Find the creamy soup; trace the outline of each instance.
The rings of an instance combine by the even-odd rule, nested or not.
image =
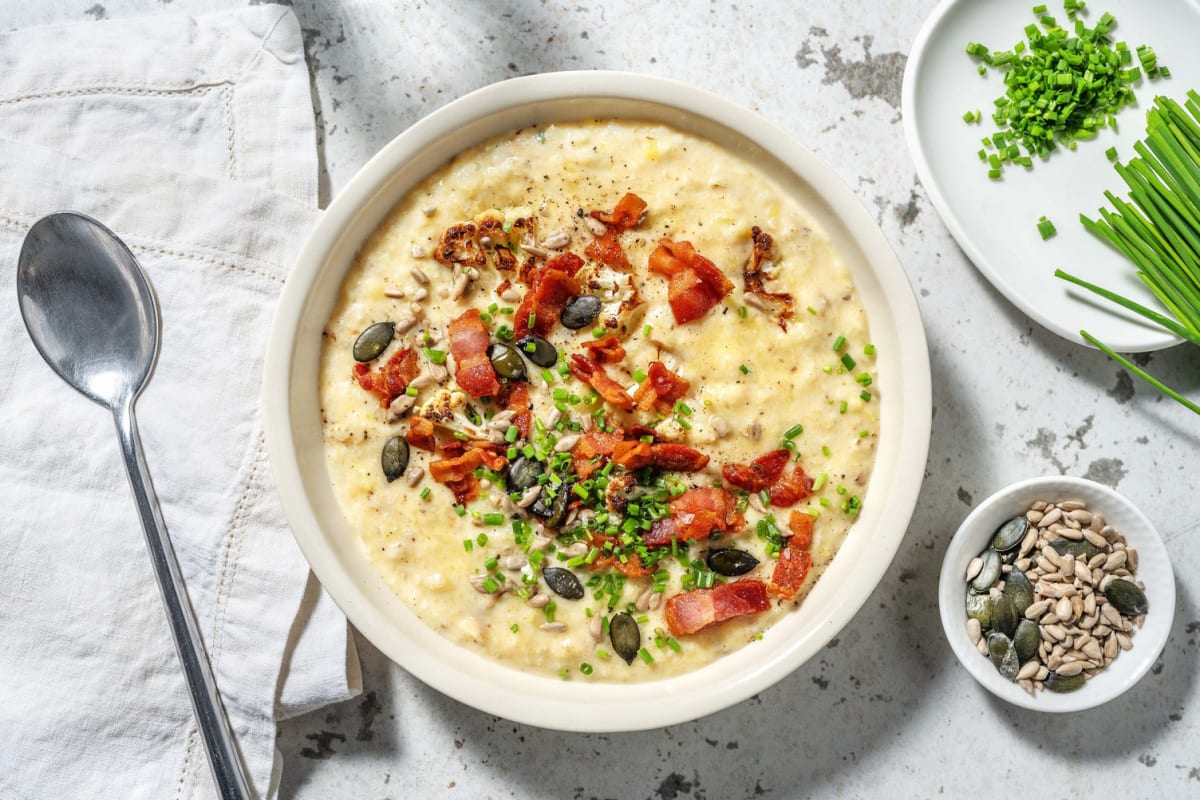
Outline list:
[[[466,151],[423,181],[395,208],[357,254],[325,332],[320,389],[328,472],[348,523],[384,579],[422,621],[451,640],[510,667],[575,680],[642,681],[688,672],[761,639],[782,615],[804,613],[803,601],[854,523],[870,474],[880,424],[874,353],[866,316],[844,262],[806,210],[750,163],[714,144],[664,125],[631,121],[589,121],[521,129]]]

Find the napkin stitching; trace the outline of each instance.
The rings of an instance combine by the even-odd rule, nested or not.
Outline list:
[[[192,726],[189,731],[185,752],[184,759],[179,775],[175,796],[176,800],[182,797],[183,789],[189,766],[191,760],[198,731],[196,727]]]
[[[231,85],[233,81],[225,80],[216,82],[189,86],[181,85],[177,87],[170,84],[98,84],[82,85],[64,89],[33,91],[0,100],[0,106],[14,104],[31,100],[51,99],[99,94],[110,94],[132,96],[162,96],[167,97],[195,93],[207,93],[213,90],[220,90]]]
[[[285,282],[285,277],[265,270],[255,269],[233,261],[205,254],[163,246],[156,239],[135,234],[122,234],[121,237],[133,251],[206,262],[216,266],[281,283]],[[39,216],[0,208],[0,224],[18,233],[24,233]],[[228,255],[274,267],[278,266],[274,262],[263,260],[247,254],[225,253]],[[188,246],[199,248],[203,246],[188,243]],[[138,240],[155,244],[138,244]]]
[[[261,432],[257,438],[249,471],[242,488],[241,497],[235,509],[224,544],[224,552],[217,587],[212,636],[211,655],[212,665],[216,668],[223,643],[223,634],[229,596],[238,571],[238,566],[247,527],[246,522],[247,511],[258,485],[257,478],[261,470],[264,444]]]

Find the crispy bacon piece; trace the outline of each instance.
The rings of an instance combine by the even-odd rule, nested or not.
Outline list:
[[[597,260],[614,269],[626,272],[630,270],[630,264],[626,253],[619,240],[619,234],[615,229],[611,229],[603,235],[594,239],[586,245],[584,253],[590,258]]]
[[[626,352],[619,339],[615,335],[609,334],[598,340],[585,341],[582,346],[587,350],[588,357],[598,364],[611,363],[617,363],[624,359]]]
[[[768,307],[776,309],[774,314],[777,323],[785,332],[787,329],[787,321],[793,317],[794,297],[788,293],[767,291],[763,284],[762,261],[770,261],[773,244],[773,238],[754,225],[751,230],[752,251],[743,270],[743,291],[748,294],[753,294],[762,300]]]
[[[810,550],[813,541],[814,517],[810,514],[800,511],[792,511],[789,516],[788,527],[791,534],[788,540],[788,548],[804,551]]]
[[[599,548],[601,555],[588,566],[590,570],[597,570],[609,567],[614,569],[627,577],[645,577],[653,574],[655,569],[644,565],[639,555],[633,551],[626,551],[624,562],[614,554],[613,549],[617,541],[615,538],[596,533],[590,532],[587,538],[589,545]]]
[[[812,558],[810,553],[789,546],[782,550],[772,573],[768,590],[773,595],[786,600],[792,599],[796,596],[803,584],[811,568]]]
[[[475,469],[482,464],[482,458],[478,449],[468,449],[463,453],[456,457],[432,461],[428,465],[430,474],[437,482],[444,483],[455,481],[460,481],[468,476],[472,476]]]
[[[464,505],[478,498],[480,491],[480,485],[478,479],[471,474],[459,481],[449,481],[445,483],[446,487],[454,494],[456,503]]]
[[[612,454],[612,461],[628,470],[636,470],[651,465],[653,458],[652,444],[637,440],[632,441],[622,441],[616,445]]]
[[[381,406],[386,408],[392,401],[405,392],[408,385],[419,373],[418,359],[415,350],[407,348],[396,351],[377,371],[372,371],[369,365],[364,363],[355,363],[354,374],[357,381],[362,388],[379,396]]]
[[[435,452],[437,444],[434,432],[434,423],[426,418],[417,417],[413,418],[406,436],[406,441],[413,447],[431,452]]]
[[[668,277],[668,301],[677,324],[684,324],[702,317],[732,291],[733,285],[715,264],[697,252],[692,244],[686,241],[676,242],[667,238],[659,240],[659,245],[651,254],[649,261],[649,270]]]
[[[678,541],[700,539],[716,531],[726,532],[744,527],[744,519],[738,511],[735,497],[723,488],[701,487],[690,490],[670,501],[671,516],[655,521],[650,531],[643,534],[643,543],[650,547],[669,546],[673,537]]]
[[[532,416],[529,399],[529,385],[524,382],[510,382],[503,385],[496,399],[497,403],[504,409],[514,411],[513,423],[518,429],[520,438],[529,439],[532,423]]]
[[[668,627],[673,635],[682,636],[696,633],[718,623],[737,617],[763,612],[770,607],[766,585],[760,580],[746,579],[705,589],[698,589],[674,595],[666,600],[664,614]]]
[[[638,408],[643,411],[656,410],[664,414],[669,414],[675,403],[685,397],[690,388],[690,383],[669,369],[660,361],[653,361],[649,366],[646,378],[635,393],[634,398]]]
[[[601,396],[605,401],[625,411],[632,411],[634,407],[633,398],[626,392],[624,387],[609,376],[601,365],[581,354],[573,354],[569,366],[570,372],[578,379],[592,386]]]
[[[801,466],[797,464],[789,474],[783,477],[768,488],[771,506],[778,507],[788,507],[811,495],[813,480],[807,476]]]
[[[570,274],[549,264],[534,274],[532,285],[525,295],[517,311],[514,323],[514,333],[517,338],[533,333],[545,337],[551,331],[557,322],[566,303],[572,298],[580,294],[579,282]],[[529,325],[531,314],[533,318],[533,325]]]
[[[611,456],[617,444],[623,441],[622,433],[608,433],[597,431],[592,431],[583,435],[572,452],[575,473],[585,480],[594,472],[603,466],[601,457]]]
[[[651,448],[650,460],[652,466],[662,469],[684,472],[694,472],[702,469],[709,463],[710,457],[686,445],[674,443],[657,443],[647,446]]]
[[[500,445],[479,441],[473,441],[469,443],[469,447],[477,451],[484,466],[495,472],[499,472],[504,469],[508,462],[507,458],[503,453],[504,448]]]
[[[725,465],[722,470],[722,477],[726,482],[752,493],[756,493],[774,484],[783,474],[791,455],[787,449],[777,449],[757,458],[748,466],[736,464]]]
[[[620,199],[612,212],[593,210],[589,215],[605,224],[607,231],[588,244],[584,251],[587,256],[615,269],[625,271],[630,269],[629,259],[620,242],[619,237],[621,233],[638,225],[646,211],[647,205],[641,198],[632,193],[627,193]]]
[[[487,355],[490,337],[477,309],[471,307],[449,323],[449,346],[457,367],[455,378],[459,386],[472,397],[496,395],[500,388],[495,371]]]
[[[619,201],[612,212],[605,212],[597,210],[590,211],[590,216],[605,224],[611,230],[615,229],[619,233],[637,226],[640,222],[647,209],[647,203],[634,193],[626,193]]]

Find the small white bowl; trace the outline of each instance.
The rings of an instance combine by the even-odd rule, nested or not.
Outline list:
[[[1175,588],[1173,571],[1165,547],[1150,521],[1126,497],[1107,487],[1085,479],[1062,476],[1049,476],[1022,481],[1008,486],[980,503],[965,519],[951,541],[942,564],[939,586],[939,604],[942,623],[952,650],[969,673],[989,692],[1015,705],[1039,711],[1068,712],[1092,708],[1113,699],[1137,683],[1152,666],[1165,645],[1174,616]],[[1115,660],[1074,692],[1060,694],[1042,690],[1032,697],[1017,684],[1003,679],[988,657],[978,652],[967,634],[965,604],[967,590],[966,569],[970,560],[986,548],[1001,523],[1023,513],[1038,500],[1053,502],[1076,500],[1086,503],[1088,510],[1100,512],[1138,553],[1137,579],[1144,581],[1149,610],[1143,628],[1134,630],[1132,650],[1120,652]]]

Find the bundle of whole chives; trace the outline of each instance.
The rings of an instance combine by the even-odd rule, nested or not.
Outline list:
[[[1105,196],[1114,210],[1102,208],[1096,221],[1081,213],[1080,219],[1085,228],[1123,253],[1137,267],[1137,275],[1170,313],[1170,317],[1058,269],[1056,275],[1131,310],[1181,338],[1200,346],[1200,93],[1189,91],[1184,104],[1159,96],[1147,114],[1147,137],[1133,146],[1138,155],[1126,164],[1113,165],[1128,187],[1131,204],[1106,191]],[[1080,332],[1082,337],[1160,391],[1200,415],[1200,405],[1178,394],[1085,331]]]

